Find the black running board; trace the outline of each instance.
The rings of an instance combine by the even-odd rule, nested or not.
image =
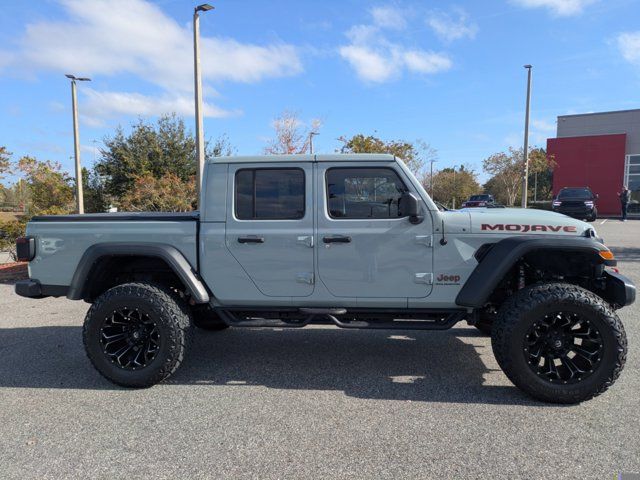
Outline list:
[[[424,330],[444,330],[449,329],[467,316],[466,311],[456,310],[444,311],[411,311],[397,312],[399,317],[406,316],[410,314],[412,318],[394,318],[390,310],[368,310],[366,316],[368,320],[361,320],[357,318],[358,314],[347,315],[347,308],[311,308],[287,309],[280,312],[284,315],[297,313],[301,315],[284,321],[278,318],[265,318],[260,315],[268,312],[272,316],[279,313],[271,309],[256,310],[245,307],[226,308],[218,307],[214,309],[228,326],[238,327],[301,328],[311,324],[332,324],[341,328],[350,329]],[[377,313],[380,318],[375,318]],[[237,315],[241,312],[245,315]],[[361,309],[358,313],[362,313]]]

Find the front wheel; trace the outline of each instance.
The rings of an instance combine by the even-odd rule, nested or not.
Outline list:
[[[111,288],[100,296],[93,304],[86,315],[83,331],[83,338],[87,356],[100,374],[117,385],[140,388],[149,387],[167,378],[178,369],[183,360],[191,332],[191,317],[187,304],[168,288],[148,283],[128,283]]]
[[[626,360],[627,344],[626,336],[622,323],[610,306],[603,300],[591,292],[575,285],[559,283],[545,283],[526,287],[508,299],[499,311],[492,330],[492,345],[495,356],[501,368],[515,385],[533,397],[543,401],[557,403],[578,403],[592,398],[602,393],[613,384],[620,374]]]

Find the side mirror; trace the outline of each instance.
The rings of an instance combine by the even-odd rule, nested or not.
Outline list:
[[[420,211],[419,199],[412,193],[406,191],[400,198],[398,208],[398,213],[400,217],[409,217],[409,221],[414,224],[422,223],[423,217],[419,215]]]

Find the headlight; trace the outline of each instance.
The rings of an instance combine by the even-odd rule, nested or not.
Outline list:
[[[560,206],[562,202],[557,200],[554,200],[552,203],[553,206],[556,207]]]
[[[584,201],[584,204],[589,207],[593,207],[594,206],[594,202],[592,201]]]

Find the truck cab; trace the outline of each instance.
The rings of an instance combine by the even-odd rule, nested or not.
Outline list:
[[[409,302],[418,302],[432,294],[434,274],[433,249],[434,219],[431,213],[439,211],[424,190],[402,163],[389,155],[319,155],[288,157],[238,157],[218,160],[208,165],[205,179],[206,185],[201,216],[200,269],[203,277],[221,303],[237,305],[295,305],[352,307],[361,306],[408,307]],[[412,221],[408,209],[410,201],[421,212]]]

